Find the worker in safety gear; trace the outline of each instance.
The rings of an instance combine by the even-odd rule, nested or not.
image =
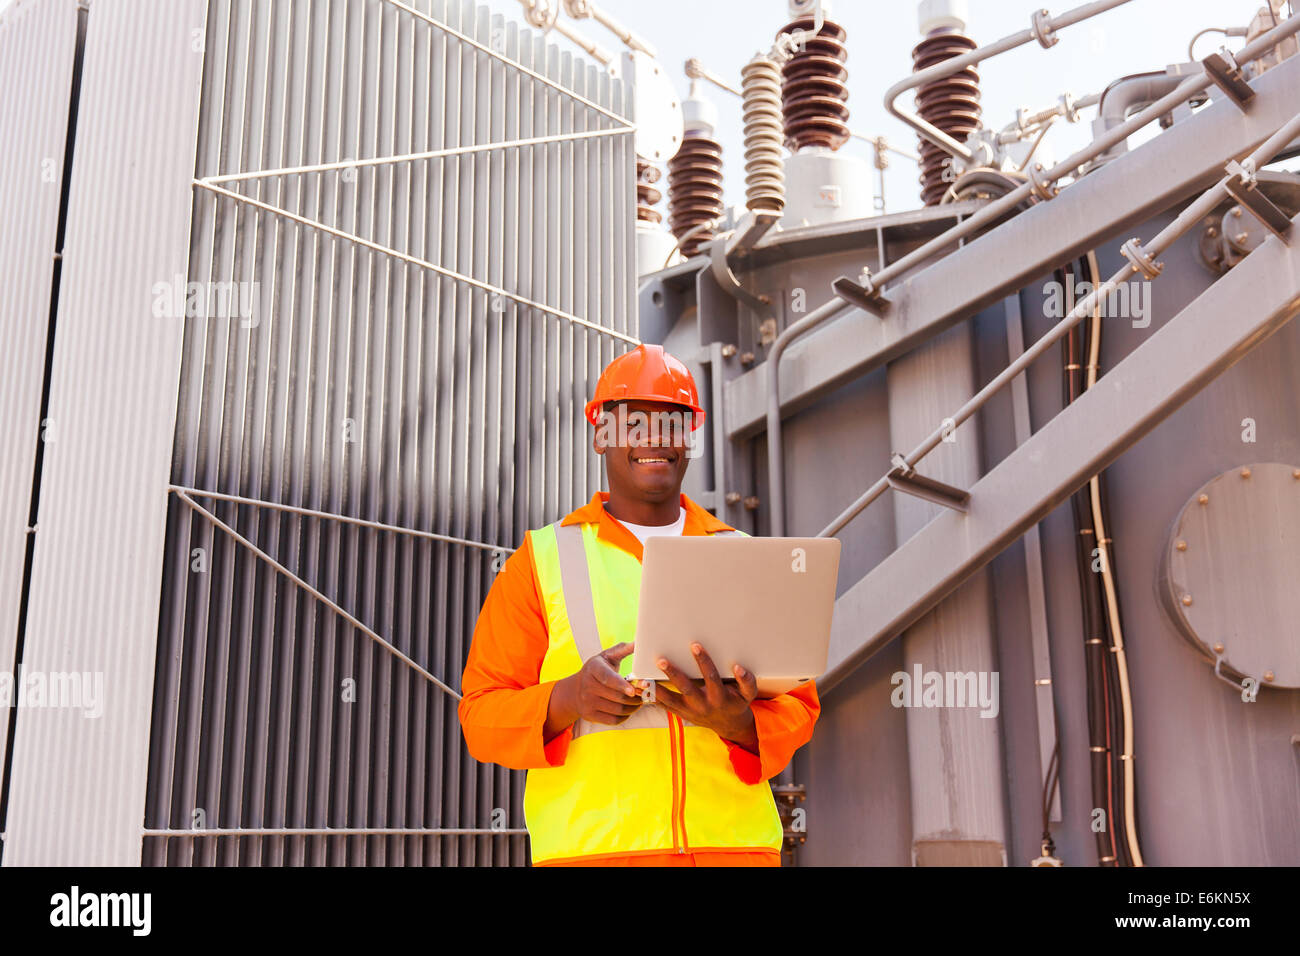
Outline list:
[[[597,427],[592,447],[605,463],[609,489],[554,524],[530,532],[496,577],[478,619],[463,679],[459,716],[469,751],[476,759],[528,771],[523,802],[534,865],[780,865],[783,830],[768,780],[783,770],[799,747],[810,739],[820,706],[813,681],[772,699],[756,699],[755,675],[738,665],[726,683],[699,642],[692,645],[694,660],[659,661],[671,684],[658,683],[654,702],[643,704],[638,687],[621,675],[629,672],[638,609],[643,541],[654,534],[740,534],[680,492],[688,460],[688,434],[705,420],[695,383],[687,367],[655,345],[642,345],[609,363],[586,410],[587,420]]]

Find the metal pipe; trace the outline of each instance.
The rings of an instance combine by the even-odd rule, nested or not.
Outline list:
[[[1107,296],[1139,268],[1131,262],[1120,269],[1100,288],[1094,289],[1060,321],[940,425],[910,453],[896,463],[912,469],[950,433],[966,421],[992,397],[1067,333],[1092,310],[1093,304]],[[1229,195],[1224,186],[1233,177],[1229,174],[1186,207],[1176,218],[1141,249],[1149,261],[1153,261],[1184,233],[1210,212]],[[1246,162],[1256,168],[1265,164],[1300,134],[1300,114],[1297,114],[1256,149]],[[834,535],[888,488],[887,476],[882,476],[865,493],[819,533],[819,537]]]
[[[227,534],[257,557],[314,597],[362,633],[427,680],[459,701],[462,695],[449,686],[334,601],[272,557],[228,524],[193,500],[183,491],[173,488],[172,492],[193,512]]]
[[[403,534],[435,541],[460,545],[494,552],[513,553],[515,549],[504,546],[367,520],[330,512],[321,511],[270,501],[176,485],[168,485],[168,491],[242,504],[326,520],[331,520],[375,530]]]
[[[1044,30],[1031,27],[958,57],[946,60],[929,68],[916,72],[893,86],[886,92],[884,104],[888,112],[913,128],[918,134],[954,156],[969,161],[974,157],[969,149],[917,115],[898,106],[895,101],[904,93],[934,80],[944,78],[983,61],[1036,39],[1042,41],[1042,37],[1131,1],[1127,0],[1096,0],[1041,23]]]
[[[766,425],[768,437],[768,459],[771,535],[784,536],[784,476],[780,454],[782,445],[779,394],[779,360],[786,347],[796,338],[811,330],[847,307],[848,303],[837,296],[783,331],[773,343],[766,363],[768,380]],[[1189,76],[1172,91],[1089,144],[1042,175],[1042,181],[1050,183],[1073,171],[1211,84],[1211,78],[1203,69],[1200,74]],[[970,217],[882,269],[873,279],[873,284],[878,287],[1007,213],[1033,194],[1033,183],[1027,183],[983,207]],[[1293,17],[1246,45],[1238,54],[1243,60],[1257,57],[1300,30],[1300,17]],[[859,501],[864,508],[889,486],[883,477]],[[840,527],[831,525],[822,534],[834,533]]]
[[[1121,124],[1127,116],[1128,111],[1136,105],[1144,106],[1176,89],[1183,77],[1160,71],[1124,77],[1111,83],[1101,94],[1097,116],[1093,122],[1093,133],[1104,133]],[[1098,162],[1122,154],[1123,142],[1116,144],[1098,157]]]
[[[241,827],[237,828],[207,828],[185,829],[143,828],[141,832],[143,837],[179,838],[269,836],[445,836],[472,835],[476,836],[525,835],[529,832],[525,828],[502,829],[480,828],[412,828],[390,827],[357,828],[337,827],[300,827],[272,828]]]
[[[634,346],[641,343],[636,338],[560,310],[466,275],[347,232],[202,180],[192,180],[192,185],[309,227],[410,264],[433,271],[447,278],[455,280],[546,314],[551,315],[592,331],[625,341]]]
[[[204,177],[201,182],[208,184],[230,183],[277,176],[352,170],[398,163],[451,157],[489,151],[575,141],[606,136],[635,134],[635,128],[631,126],[576,132],[499,142],[447,148],[422,152],[354,160],[347,160],[294,167],[283,167]]]

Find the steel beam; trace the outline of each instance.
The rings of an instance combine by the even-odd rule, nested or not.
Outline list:
[[[780,375],[783,418],[809,405],[821,396],[907,352],[946,329],[997,302],[1058,265],[1126,231],[1220,179],[1225,161],[1241,157],[1294,115],[1296,89],[1300,87],[1300,57],[1292,57],[1261,76],[1253,85],[1256,94],[1248,114],[1221,98],[1148,142],[1074,183],[1049,202],[1039,204],[883,291],[891,303],[887,319],[856,308],[791,345],[782,357]],[[726,385],[726,428],[732,439],[749,437],[763,430],[766,411],[767,370],[760,366]]]
[[[1273,236],[1140,346],[972,487],[968,513],[944,511],[836,601],[828,672],[817,683],[823,694],[945,597],[1207,385],[1300,312],[1300,244],[1287,245]]]

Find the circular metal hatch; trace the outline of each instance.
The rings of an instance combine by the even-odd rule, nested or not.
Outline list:
[[[1300,688],[1300,467],[1275,463],[1245,465],[1219,475],[1194,494],[1182,508],[1164,552],[1160,580],[1161,597],[1183,634],[1212,662],[1222,657],[1222,670],[1237,678],[1254,677],[1261,686]]]

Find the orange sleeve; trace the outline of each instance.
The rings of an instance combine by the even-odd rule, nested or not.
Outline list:
[[[759,750],[757,756],[732,741],[725,740],[733,768],[743,782],[754,784],[774,778],[787,766],[797,750],[811,738],[820,710],[820,705],[814,680],[771,699],[756,699],[750,703],[754,714]]]
[[[469,753],[477,760],[516,769],[543,768],[563,765],[572,736],[571,726],[548,742],[542,738],[554,681],[538,682],[542,664],[549,645],[549,635],[533,568],[530,537],[526,536],[523,545],[508,559],[492,585],[477,621],[461,685],[463,695],[458,707],[458,715]]]

